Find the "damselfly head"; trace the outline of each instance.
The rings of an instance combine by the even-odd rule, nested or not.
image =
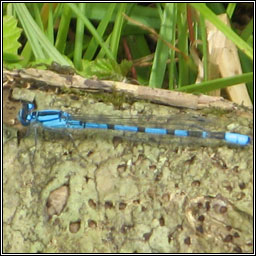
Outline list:
[[[19,121],[20,121],[23,126],[27,126],[30,125],[31,119],[32,119],[32,115],[31,114],[34,109],[35,109],[35,105],[33,103],[27,102],[23,102],[22,107],[19,112],[17,117]]]

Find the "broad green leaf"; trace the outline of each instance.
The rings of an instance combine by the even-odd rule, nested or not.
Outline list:
[[[132,65],[132,63],[126,60],[122,61],[122,63],[121,64],[117,64],[114,60],[102,59],[97,59],[94,61],[84,61],[83,63],[84,65],[83,72],[78,72],[86,77],[96,77],[99,79],[103,79],[108,80],[110,79],[116,81],[122,81],[129,71]]]
[[[3,61],[6,63],[16,63],[22,60],[24,59],[20,56],[19,55],[7,52],[3,52]]]
[[[18,28],[17,25],[17,20],[12,16],[4,16],[3,19],[3,52],[8,53],[10,53],[16,55],[18,51],[18,49],[21,45],[18,41],[19,38],[21,33],[22,29]]]

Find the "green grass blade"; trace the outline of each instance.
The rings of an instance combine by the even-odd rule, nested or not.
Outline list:
[[[63,12],[61,17],[59,26],[56,39],[55,45],[56,49],[58,49],[60,53],[64,54],[64,50],[65,52],[67,38],[70,25],[71,18],[72,12],[70,8],[66,5],[63,5]]]
[[[158,40],[153,62],[151,76],[150,74],[149,86],[152,87],[161,88],[163,83],[166,69],[167,61],[169,54],[169,49],[167,45],[163,42],[164,39],[165,41],[170,42],[172,34],[172,22],[171,18],[170,13],[172,13],[173,3],[168,3],[170,4],[166,4],[163,14],[162,25],[161,23],[160,33],[160,37]],[[163,40],[159,39],[162,38]]]
[[[175,76],[176,61],[175,60],[175,51],[172,49],[170,49],[170,55],[169,74],[169,89],[174,89],[176,81]],[[177,15],[177,3],[174,3],[171,9],[170,10],[171,20],[172,18],[171,27],[172,25],[171,32],[172,30],[171,43],[174,47],[175,45],[176,37],[176,33]]]
[[[230,86],[242,83],[252,82],[253,80],[253,72],[248,72],[250,73],[245,73],[241,75],[233,76],[235,77],[221,78],[217,79],[203,82],[198,84],[195,84],[183,87],[178,89],[178,91],[186,92],[191,93],[206,93],[215,90],[225,88],[229,86]]]
[[[177,20],[178,38],[178,47],[181,52],[188,56],[188,44],[189,46],[188,38],[188,34],[187,29],[188,31],[187,22],[187,10],[186,5],[187,4],[183,3],[178,5],[178,10],[177,8],[178,14]],[[187,65],[187,61],[184,57],[183,55],[179,54],[178,57],[179,78],[178,81],[178,88],[183,86],[189,84],[189,66]]]
[[[228,15],[229,19],[231,19],[237,4],[235,3],[229,3],[226,11],[227,15]]]
[[[33,7],[35,19],[36,22],[42,31],[44,30],[44,28],[42,20],[40,13],[39,5],[38,4],[34,4],[32,5]]]
[[[98,26],[97,31],[100,36],[103,37],[104,34],[108,25],[111,20],[112,16],[117,4],[116,3],[113,3],[109,4],[108,8],[103,18]],[[90,41],[90,42],[87,49],[86,50],[84,55],[84,59],[88,60],[92,60],[94,56],[99,45],[95,39],[96,38],[92,38]]]
[[[46,58],[38,39],[35,35],[35,34],[31,28],[32,24],[34,23],[34,24],[38,29],[39,31],[39,28],[32,18],[25,5],[26,4],[20,3],[14,3],[13,5],[16,12],[19,18],[19,20],[26,34],[27,38],[30,43],[32,50],[36,59],[42,59]]]
[[[253,25],[254,21],[253,23],[253,17],[242,32],[241,35],[241,36],[246,42],[250,36],[253,35]]]
[[[78,18],[79,16],[84,23],[87,28],[93,36],[95,39],[101,46],[105,52],[109,59],[115,60],[115,58],[113,54],[106,45],[103,40],[98,33],[94,27],[88,19],[88,18],[84,16],[84,14],[80,11],[76,5],[76,4],[71,3],[67,3],[67,4],[77,16]]]
[[[31,16],[24,3],[15,3],[14,6],[23,27],[27,36],[31,46],[36,59],[45,59],[50,58],[58,62],[59,64],[64,65],[70,65],[67,61],[56,49],[49,41],[48,39],[40,29]]]
[[[117,58],[117,54],[121,37],[121,34],[123,26],[124,20],[123,13],[125,13],[127,5],[127,3],[122,3],[117,7],[119,7],[118,10],[116,17],[116,22],[115,20],[113,31],[111,36],[110,47],[111,52],[112,52],[115,59]]]
[[[80,70],[82,69],[82,64],[81,60],[83,47],[84,33],[84,24],[81,18],[79,17],[77,18],[76,31],[75,38],[74,57],[74,64],[77,69]],[[79,9],[80,9],[83,14],[87,5],[84,3],[79,3]]]
[[[204,77],[204,81],[207,81],[208,79],[208,47],[207,36],[205,23],[205,19],[201,14],[200,19],[200,28],[202,40],[203,46],[203,63]]]
[[[48,19],[47,34],[48,39],[51,43],[53,46],[54,42],[54,32],[53,17],[53,8],[52,3],[49,3],[49,10]]]

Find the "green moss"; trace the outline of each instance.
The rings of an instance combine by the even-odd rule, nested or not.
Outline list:
[[[202,110],[202,113],[206,114],[204,115],[209,115],[209,114],[213,115],[217,117],[220,117],[227,114],[232,112],[232,110],[228,109],[223,109],[215,107],[209,107],[211,108],[206,108]]]
[[[60,87],[60,93],[63,94],[72,94],[75,96],[83,97],[86,96],[87,98],[94,99],[101,102],[107,103],[111,103],[118,109],[122,108],[121,107],[124,103],[133,104],[133,103],[139,101],[134,98],[129,96],[126,94],[118,92],[114,90],[113,91],[112,93],[102,92],[89,93],[85,91],[73,88],[62,87],[61,89]],[[140,101],[142,102],[146,102],[148,101],[142,100]]]

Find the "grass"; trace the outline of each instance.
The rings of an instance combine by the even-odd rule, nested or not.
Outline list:
[[[4,28],[10,24],[9,19],[5,19],[3,32],[4,40],[3,49],[4,65],[10,68],[15,67],[27,67],[37,63],[56,61],[62,65],[69,65],[75,68],[78,73],[86,77],[97,77],[101,79],[107,79],[122,80],[126,78],[143,85],[147,85],[153,88],[162,88],[197,93],[207,93],[213,90],[222,89],[240,83],[246,83],[251,100],[253,101],[253,23],[252,19],[242,31],[237,31],[225,25],[215,14],[226,12],[231,21],[235,10],[238,6],[234,3],[229,3],[226,8],[222,3],[217,4],[189,3],[167,3],[163,4],[157,3],[152,6],[131,3],[11,3],[5,3],[4,16],[11,18],[12,30]],[[209,74],[206,27],[205,22],[206,18],[229,39],[234,43],[239,50],[240,61],[243,69],[243,73],[232,77],[209,80]],[[202,62],[204,73],[202,83],[196,83],[198,71],[198,64],[193,56],[196,52]],[[6,31],[14,31],[7,35],[5,35]],[[129,72],[132,66],[134,72]],[[19,37],[22,29],[22,37]],[[19,42],[22,38],[21,47]]]

